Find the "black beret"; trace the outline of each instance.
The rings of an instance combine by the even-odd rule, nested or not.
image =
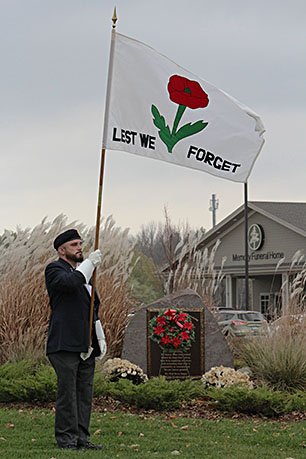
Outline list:
[[[66,242],[77,239],[81,239],[81,237],[76,229],[70,229],[66,231],[57,236],[54,241],[54,248],[57,250],[60,246]]]

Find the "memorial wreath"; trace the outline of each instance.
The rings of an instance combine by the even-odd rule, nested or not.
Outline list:
[[[195,339],[195,330],[193,322],[192,324],[192,319],[189,314],[177,309],[167,309],[166,311],[162,311],[156,316],[150,320],[150,338],[154,341],[158,343],[162,350],[170,352],[180,351],[183,352],[187,350]]]

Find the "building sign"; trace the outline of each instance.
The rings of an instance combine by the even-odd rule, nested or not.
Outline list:
[[[279,260],[285,257],[284,252],[280,252],[268,251],[269,252],[259,253],[253,253],[248,255],[248,260],[249,262],[253,261],[264,260]],[[237,254],[232,254],[232,261],[236,262],[240,262],[245,261],[245,255],[235,253]]]
[[[249,227],[248,232],[248,244],[249,248],[253,251],[257,251],[258,250],[263,246],[264,240],[264,235],[263,228],[258,224],[253,224]]]

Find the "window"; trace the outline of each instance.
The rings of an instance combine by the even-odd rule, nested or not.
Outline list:
[[[265,320],[264,316],[260,313],[248,313],[244,314],[246,320],[249,321],[261,321]]]
[[[261,310],[262,314],[267,315],[269,311],[270,301],[270,296],[269,292],[268,294],[263,293],[261,294],[260,295],[260,302]]]
[[[234,314],[232,313],[225,313],[223,314],[219,314],[219,319],[220,321],[224,321],[232,319],[234,316]]]
[[[261,311],[265,316],[269,320],[278,316],[280,312],[281,308],[281,295],[278,293],[261,293],[260,296],[260,301]]]

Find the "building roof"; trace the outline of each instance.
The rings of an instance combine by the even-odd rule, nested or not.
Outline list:
[[[303,236],[306,237],[306,202],[280,202],[258,201],[248,201],[248,212],[250,215],[250,211],[256,212],[264,215]],[[220,222],[213,228],[207,231],[197,245],[197,249],[200,249],[208,244],[220,235],[232,227],[233,223],[240,221],[244,219],[244,204],[243,204]]]
[[[252,201],[249,203],[253,208],[257,208],[259,212],[263,211],[291,225],[304,231],[306,231],[306,202],[278,202],[256,201]]]

